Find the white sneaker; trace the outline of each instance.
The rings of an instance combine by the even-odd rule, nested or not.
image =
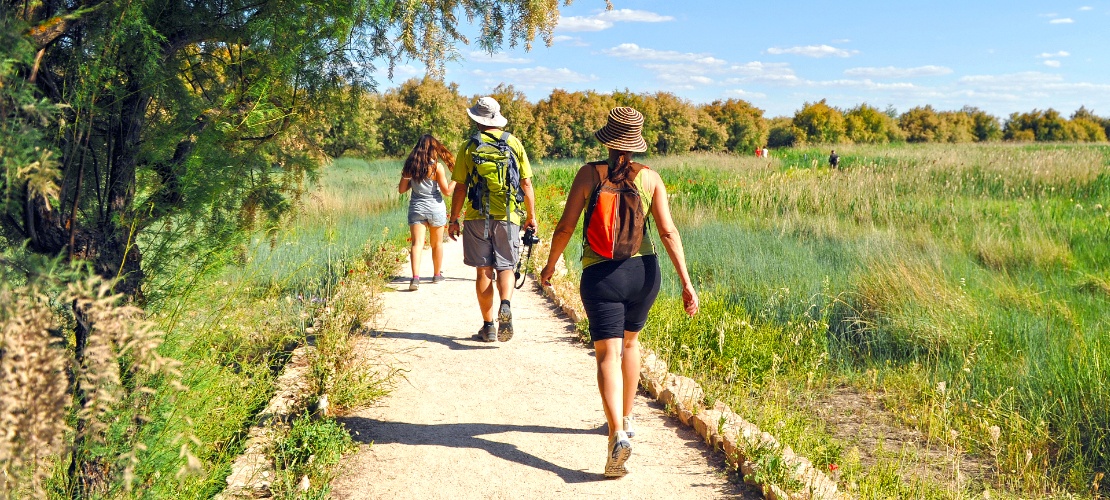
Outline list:
[[[633,427],[634,425],[634,420],[632,415],[628,415],[623,417],[622,422],[623,430],[629,439],[635,437],[635,431]]]
[[[631,444],[628,437],[624,431],[617,431],[610,444],[607,457],[604,473],[605,477],[616,478],[622,477],[628,474],[628,470],[624,465],[631,454]]]

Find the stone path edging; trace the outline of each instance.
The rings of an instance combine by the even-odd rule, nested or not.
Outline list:
[[[838,500],[851,497],[845,493],[838,491],[837,484],[813,466],[809,460],[794,453],[791,448],[780,443],[774,436],[736,414],[725,404],[718,400],[712,408],[703,408],[704,392],[697,382],[690,378],[669,373],[667,363],[651,350],[642,347],[640,385],[657,401],[674,409],[680,421],[694,430],[710,446],[723,452],[729,465],[738,468],[746,477],[760,467],[751,461],[751,451],[759,449],[769,450],[780,456],[788,468],[791,478],[804,486],[788,493],[779,485],[759,484],[766,498],[774,500]],[[585,317],[579,296],[559,286],[566,281],[556,279],[554,283],[541,285],[545,296],[564,312],[576,325]],[[563,277],[567,272],[561,257],[557,266],[556,277]]]
[[[243,453],[232,463],[231,472],[226,479],[227,487],[214,497],[218,500],[227,500],[245,498],[264,498],[272,496],[271,485],[274,478],[273,464],[268,453],[272,446],[276,430],[274,425],[282,425],[289,421],[305,407],[308,394],[308,383],[306,375],[308,367],[308,350],[313,348],[302,346],[296,348],[280,374],[274,382],[275,393],[265,408],[257,417],[257,423],[251,426]]]

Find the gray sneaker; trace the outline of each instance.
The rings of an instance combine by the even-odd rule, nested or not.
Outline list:
[[[496,342],[497,338],[498,332],[495,326],[491,324],[488,327],[483,325],[476,334],[471,337],[474,340],[484,342]]]
[[[420,285],[420,279],[419,277],[415,277],[410,280],[409,289],[411,291],[415,291],[419,289]]]
[[[445,280],[445,277],[441,274],[435,274],[433,277],[431,282],[434,284],[439,283]]]
[[[632,451],[630,442],[624,431],[617,431],[610,443],[604,473],[605,477],[616,478],[622,477],[628,474],[628,470],[624,465],[630,456]]]
[[[513,335],[512,316],[509,304],[501,303],[499,308],[498,317],[498,326],[497,339],[503,342],[505,342],[511,339]]]

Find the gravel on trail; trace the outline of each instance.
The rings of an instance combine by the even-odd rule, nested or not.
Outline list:
[[[634,412],[637,422],[628,476],[616,480],[603,477],[608,432],[597,387],[593,350],[579,342],[572,323],[539,293],[532,279],[512,296],[512,311],[515,334],[509,342],[484,343],[470,339],[482,324],[474,289],[474,269],[462,264],[461,242],[447,242],[444,251],[444,282],[423,279],[418,291],[408,291],[408,276],[395,279],[382,297],[383,311],[372,334],[359,342],[361,350],[378,361],[401,371],[390,394],[375,406],[341,418],[359,444],[359,450],[345,458],[330,494],[336,499],[419,498],[759,498],[750,489],[727,481],[722,455],[714,453],[694,434],[640,392]],[[431,251],[423,256],[424,271],[431,276]]]

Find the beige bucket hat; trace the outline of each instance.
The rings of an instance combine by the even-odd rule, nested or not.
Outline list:
[[[630,107],[616,107],[610,111],[606,125],[594,133],[595,137],[604,145],[614,150],[633,152],[643,152],[647,150],[647,145],[642,135],[644,117],[640,112]]]
[[[472,120],[479,124],[492,127],[502,127],[507,124],[507,120],[500,112],[500,106],[494,98],[486,96],[479,98],[475,105],[467,109],[467,113]]]

